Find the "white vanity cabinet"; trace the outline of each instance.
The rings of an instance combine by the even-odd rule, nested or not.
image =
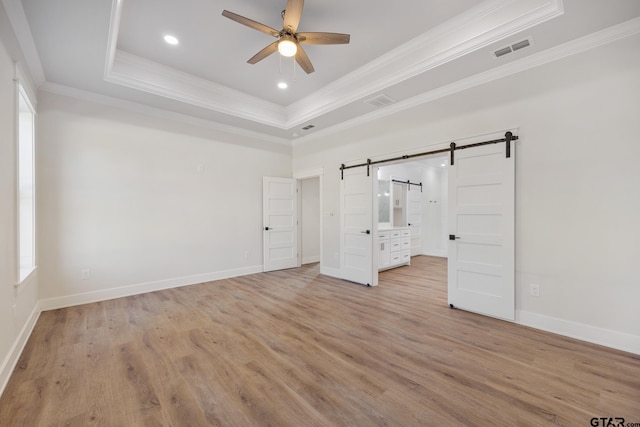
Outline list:
[[[379,270],[389,268],[391,262],[390,239],[390,231],[379,231],[378,234],[378,244],[379,252],[378,264]]]
[[[396,267],[403,265],[410,265],[411,237],[409,227],[395,227],[393,228],[378,231],[378,238],[379,260],[378,264],[379,270],[383,270]]]

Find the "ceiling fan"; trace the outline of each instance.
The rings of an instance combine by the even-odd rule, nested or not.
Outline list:
[[[264,59],[278,50],[281,55],[288,57],[294,56],[296,61],[308,75],[314,71],[313,65],[301,45],[306,44],[326,45],[335,44],[348,44],[351,36],[347,34],[320,32],[297,32],[305,0],[288,0],[286,8],[281,14],[283,19],[283,29],[279,31],[266,25],[226,10],[222,11],[223,16],[278,39],[263,49],[246,62],[254,64]]]

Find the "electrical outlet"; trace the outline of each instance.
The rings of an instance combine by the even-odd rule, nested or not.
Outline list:
[[[91,270],[87,269],[83,269],[82,271],[81,269],[81,278],[82,280],[86,280],[91,278]]]
[[[539,297],[540,295],[540,286],[537,284],[531,284],[530,287],[530,295],[535,297]]]

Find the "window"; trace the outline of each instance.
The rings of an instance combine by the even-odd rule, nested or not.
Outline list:
[[[35,152],[34,148],[35,132],[35,114],[34,109],[22,85],[18,83],[18,188],[18,234],[19,256],[19,282],[23,282],[35,268]]]

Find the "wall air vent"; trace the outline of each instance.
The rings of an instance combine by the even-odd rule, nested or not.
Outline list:
[[[308,125],[302,128],[302,129],[306,131],[307,130],[309,130],[315,127],[316,126],[309,124],[311,125]]]
[[[363,102],[375,108],[380,108],[386,106],[387,106],[396,102],[394,99],[386,95],[383,94],[377,95],[374,97],[366,100]]]
[[[531,46],[533,42],[531,37],[520,41],[508,46],[504,47],[492,52],[493,58],[498,58],[508,54],[522,49]]]

